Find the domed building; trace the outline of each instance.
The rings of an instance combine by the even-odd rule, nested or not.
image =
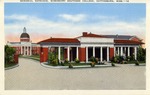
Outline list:
[[[21,33],[20,38],[20,42],[8,42],[7,44],[15,48],[16,50],[16,54],[28,56],[36,54],[39,54],[40,52],[40,46],[38,44],[34,43],[32,43],[31,39],[30,41],[30,36],[27,32],[26,27],[23,28],[23,33]]]
[[[30,37],[28,33],[26,33],[26,28],[24,26],[23,32],[20,36],[20,42],[29,42],[30,41]]]
[[[139,38],[135,36],[129,35],[104,35],[96,34],[85,32],[83,32],[81,36],[74,38],[52,38],[45,39],[37,43],[32,43],[30,36],[27,32],[26,28],[24,26],[23,31],[23,33],[21,33],[20,38],[20,42],[8,42],[8,44],[16,49],[16,54],[19,54],[27,56],[38,54],[40,55],[40,62],[47,62],[48,58],[48,53],[53,49],[58,53],[57,56],[59,60],[62,60],[69,59],[67,60],[71,62],[76,60],[74,59],[79,59],[80,62],[84,62],[88,63],[91,57],[94,57],[98,59],[98,61],[107,61],[109,62],[113,57],[118,56],[123,56],[124,58],[128,57],[132,57],[136,60],[137,60],[138,48],[143,44],[142,39]]]

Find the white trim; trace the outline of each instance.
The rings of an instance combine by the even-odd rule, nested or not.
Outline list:
[[[109,63],[109,47],[107,47],[107,60]]]
[[[101,63],[103,60],[103,47],[100,47],[101,56],[100,54]]]
[[[70,60],[70,47],[68,45],[67,50],[67,58],[69,62]]]
[[[86,47],[86,64],[88,61],[88,47]]]
[[[95,47],[93,47],[93,57],[95,57]]]

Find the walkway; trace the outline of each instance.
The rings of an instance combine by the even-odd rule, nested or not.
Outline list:
[[[63,89],[70,90],[105,90],[103,89],[108,90],[112,89],[117,90],[122,89],[122,90],[126,89],[128,90],[137,89],[141,89],[141,90],[145,89],[146,84],[145,79],[146,81],[145,74],[145,66],[137,66],[129,65],[123,64],[125,65],[119,65],[116,67],[112,67],[94,68],[90,68],[70,69],[54,69],[42,67],[39,62],[29,59],[20,58],[19,61],[20,66],[16,68],[8,70],[5,70],[5,89],[8,90],[52,90],[50,89],[59,90],[65,90]]]

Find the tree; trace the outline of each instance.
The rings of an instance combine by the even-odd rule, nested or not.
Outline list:
[[[5,63],[8,64],[6,63],[10,63],[14,62],[14,58],[13,57],[15,53],[16,52],[14,48],[10,47],[7,45],[5,45]]]
[[[138,49],[138,52],[137,57],[138,61],[145,61],[146,59],[146,49],[145,49],[140,46]]]

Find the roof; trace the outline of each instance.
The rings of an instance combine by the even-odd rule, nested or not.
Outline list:
[[[99,35],[91,33],[87,33],[85,34],[84,34],[81,36],[78,37],[90,37],[103,38],[109,38],[104,35]]]
[[[20,37],[21,38],[30,38],[29,34],[27,33],[22,33]]]
[[[20,44],[20,42],[9,42],[7,43],[14,44]]]
[[[114,40],[115,44],[145,44],[143,42],[130,40]]]
[[[73,44],[71,45],[76,44],[80,44],[80,41],[78,39],[74,38],[51,38],[38,42],[40,44],[54,44],[52,45],[57,44]]]
[[[133,37],[135,36],[125,35],[103,35],[110,38],[114,38],[116,40],[122,40],[120,39],[124,40],[128,40],[132,38]]]

